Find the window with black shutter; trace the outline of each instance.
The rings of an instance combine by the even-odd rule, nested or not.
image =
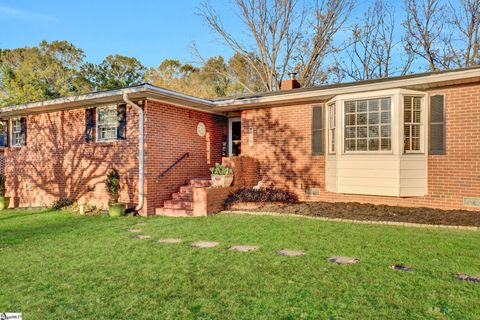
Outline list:
[[[95,134],[94,136],[95,120],[94,122],[95,116],[95,108],[85,109],[85,141],[88,142],[95,140],[94,139]]]
[[[126,139],[126,105],[119,105],[117,108],[118,127],[117,128],[117,137],[120,141]]]
[[[313,108],[312,121],[312,155],[321,155],[324,153],[323,140],[323,106],[318,106]]]
[[[0,120],[0,147],[8,147],[9,143],[9,134],[8,130],[9,126],[8,120]]]
[[[435,95],[430,97],[429,127],[429,154],[440,155],[445,154],[445,116],[444,95]]]

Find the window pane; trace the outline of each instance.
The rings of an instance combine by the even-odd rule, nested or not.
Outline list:
[[[370,124],[378,124],[379,122],[379,113],[377,112],[372,112],[374,113],[369,113],[369,117],[368,122]]]
[[[354,138],[356,137],[355,132],[356,132],[356,128],[354,127],[349,127],[345,128],[345,137],[348,138]]]
[[[365,126],[363,127],[357,127],[357,137],[366,138],[367,136],[367,127]]]
[[[357,125],[363,125],[367,124],[367,114],[365,113],[359,113],[361,114],[357,114]]]
[[[369,142],[369,150],[372,151],[378,151],[379,149],[379,139],[370,139]]]
[[[356,123],[355,118],[356,120],[356,118],[355,114],[347,114],[345,117],[345,125],[355,125]]]
[[[379,137],[379,127],[377,126],[370,126],[369,129],[369,137],[374,137],[372,138]]]
[[[355,151],[356,149],[355,142],[357,142],[353,139],[347,139],[345,142],[345,147],[346,151]]]
[[[367,112],[367,100],[360,100],[362,101],[357,101],[357,112]]]
[[[357,142],[357,151],[367,151],[367,139],[358,139]]]
[[[345,113],[355,113],[355,101],[348,101],[346,102],[345,103]]]
[[[391,140],[389,139],[381,139],[381,150],[384,151],[390,151],[391,149]]]
[[[345,151],[389,151],[391,147],[391,105],[390,98],[383,98],[381,99],[376,99],[352,101],[345,102]]]

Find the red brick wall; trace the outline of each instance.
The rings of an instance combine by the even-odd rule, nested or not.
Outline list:
[[[7,195],[12,197],[11,206],[50,206],[54,200],[64,197],[74,198],[105,208],[109,200],[105,188],[105,174],[108,168],[113,167],[117,168],[121,177],[122,190],[120,200],[132,204],[137,201],[137,184],[138,172],[137,157],[138,114],[127,107],[127,139],[122,141],[99,143],[93,141],[87,143],[84,136],[85,126],[85,109],[80,109],[27,116],[27,139],[26,146],[18,147],[10,147],[5,149],[5,167]]]
[[[311,105],[294,106],[242,111],[242,156],[253,157],[259,161],[259,179],[266,183],[295,190],[303,190],[307,186],[324,188],[325,184],[325,156],[312,156],[311,147],[312,109]],[[249,146],[248,132],[250,127],[254,127],[254,140],[253,146]],[[299,192],[300,197],[304,196],[304,192]]]
[[[446,94],[446,155],[428,155],[428,194],[423,197],[411,197],[403,198],[341,194],[325,192],[325,158],[321,156],[311,156],[311,128],[312,106],[308,105],[281,107],[258,110],[242,111],[242,155],[252,156],[260,161],[260,179],[280,187],[287,187],[298,192],[301,199],[308,200],[341,201],[353,201],[404,206],[424,206],[448,209],[458,209],[478,210],[478,208],[463,206],[463,197],[480,197],[480,83],[447,88],[430,92]],[[304,189],[309,186],[320,187],[320,196],[305,196]],[[253,148],[248,145],[248,127],[255,127]]]
[[[169,199],[172,193],[178,191],[178,188],[191,178],[205,178],[210,176],[209,168],[217,162],[221,163],[222,153],[222,139],[226,126],[226,117],[169,105],[152,100],[147,100],[145,110],[145,146],[146,152],[145,161],[146,183],[145,187],[147,199],[148,214],[154,214],[154,208],[163,206],[163,201]],[[190,153],[189,157],[182,160],[164,176],[157,181],[158,176],[186,152]],[[197,133],[197,124],[202,121],[206,126],[206,136],[200,137]]]

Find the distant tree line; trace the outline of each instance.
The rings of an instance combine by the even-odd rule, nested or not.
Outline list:
[[[197,11],[219,39],[234,52],[229,60],[219,55],[205,59],[197,52],[199,63],[191,64],[172,59],[163,60],[157,68],[146,68],[136,58],[110,54],[100,64],[86,63],[84,51],[65,41],[42,42],[34,47],[0,50],[0,105],[16,104],[90,92],[127,87],[145,82],[199,97],[218,97],[244,93],[262,92],[279,90],[281,81],[291,72],[296,72],[303,87],[346,81],[373,79],[405,74],[420,70],[433,71],[480,65],[480,0],[404,0],[403,6],[393,6],[393,0],[371,0],[360,4],[355,0],[232,0],[233,8],[239,20],[240,30],[229,30],[225,25],[221,10],[205,0]]]

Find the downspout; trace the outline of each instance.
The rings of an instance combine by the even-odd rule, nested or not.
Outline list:
[[[123,93],[123,98],[124,102],[129,105],[137,111],[139,115],[138,140],[138,158],[139,162],[138,183],[138,203],[134,210],[137,212],[141,210],[144,204],[144,110],[139,106],[130,100],[127,93]]]

